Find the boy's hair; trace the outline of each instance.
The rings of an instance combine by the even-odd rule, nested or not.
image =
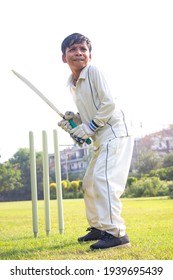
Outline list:
[[[76,43],[79,44],[83,42],[86,42],[88,46],[90,53],[92,49],[91,42],[87,37],[79,33],[74,33],[70,35],[64,39],[61,45],[61,50],[64,55],[67,47],[68,48],[72,46],[72,45]]]

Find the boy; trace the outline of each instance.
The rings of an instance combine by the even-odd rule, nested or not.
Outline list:
[[[110,90],[102,73],[94,66],[90,64],[92,47],[89,39],[83,35],[78,33],[74,33],[65,38],[61,46],[63,62],[68,64],[72,73],[68,80],[68,84],[79,113],[75,114],[69,111],[65,113],[65,120],[62,120],[58,125],[70,133],[76,140],[81,139],[85,140],[89,138],[93,139],[94,153],[90,162],[83,180],[84,197],[87,219],[90,226],[88,229],[89,233],[77,239],[79,242],[94,241],[98,241],[89,247],[94,250],[123,246],[130,246],[129,238],[126,233],[126,228],[123,220],[121,216],[121,206],[120,197],[124,191],[130,166],[133,148],[133,137],[130,136],[125,117],[122,111],[117,108],[111,95]],[[78,125],[73,130],[68,121],[70,118]]]

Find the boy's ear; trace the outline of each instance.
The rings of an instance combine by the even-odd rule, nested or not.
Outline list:
[[[90,51],[89,58],[91,61],[92,56]]]
[[[66,58],[66,57],[63,53],[62,57],[62,61],[65,63],[67,63]]]

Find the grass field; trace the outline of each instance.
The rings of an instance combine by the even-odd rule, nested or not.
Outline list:
[[[148,198],[144,199],[122,199],[123,207],[123,216],[126,222],[127,230],[131,242],[132,248],[110,249],[95,252],[88,250],[91,243],[79,244],[77,238],[85,234],[85,231],[88,226],[85,216],[85,211],[83,199],[77,200],[63,200],[65,224],[65,231],[63,235],[60,235],[58,229],[57,206],[56,201],[51,201],[51,231],[49,236],[45,235],[44,214],[44,202],[40,200],[38,205],[39,217],[39,233],[38,238],[33,238],[32,224],[31,202],[12,202],[0,203],[0,259],[3,260],[173,260],[173,201],[165,198],[159,199]]]

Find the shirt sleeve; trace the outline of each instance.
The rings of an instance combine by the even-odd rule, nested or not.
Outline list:
[[[115,109],[115,104],[109,88],[107,84],[106,80],[102,72],[100,71],[95,67],[91,67],[89,70],[89,80],[92,93],[94,102],[95,102],[95,106],[97,109],[96,115],[94,117],[92,121],[99,127],[101,127],[105,125],[109,120],[114,113]]]

